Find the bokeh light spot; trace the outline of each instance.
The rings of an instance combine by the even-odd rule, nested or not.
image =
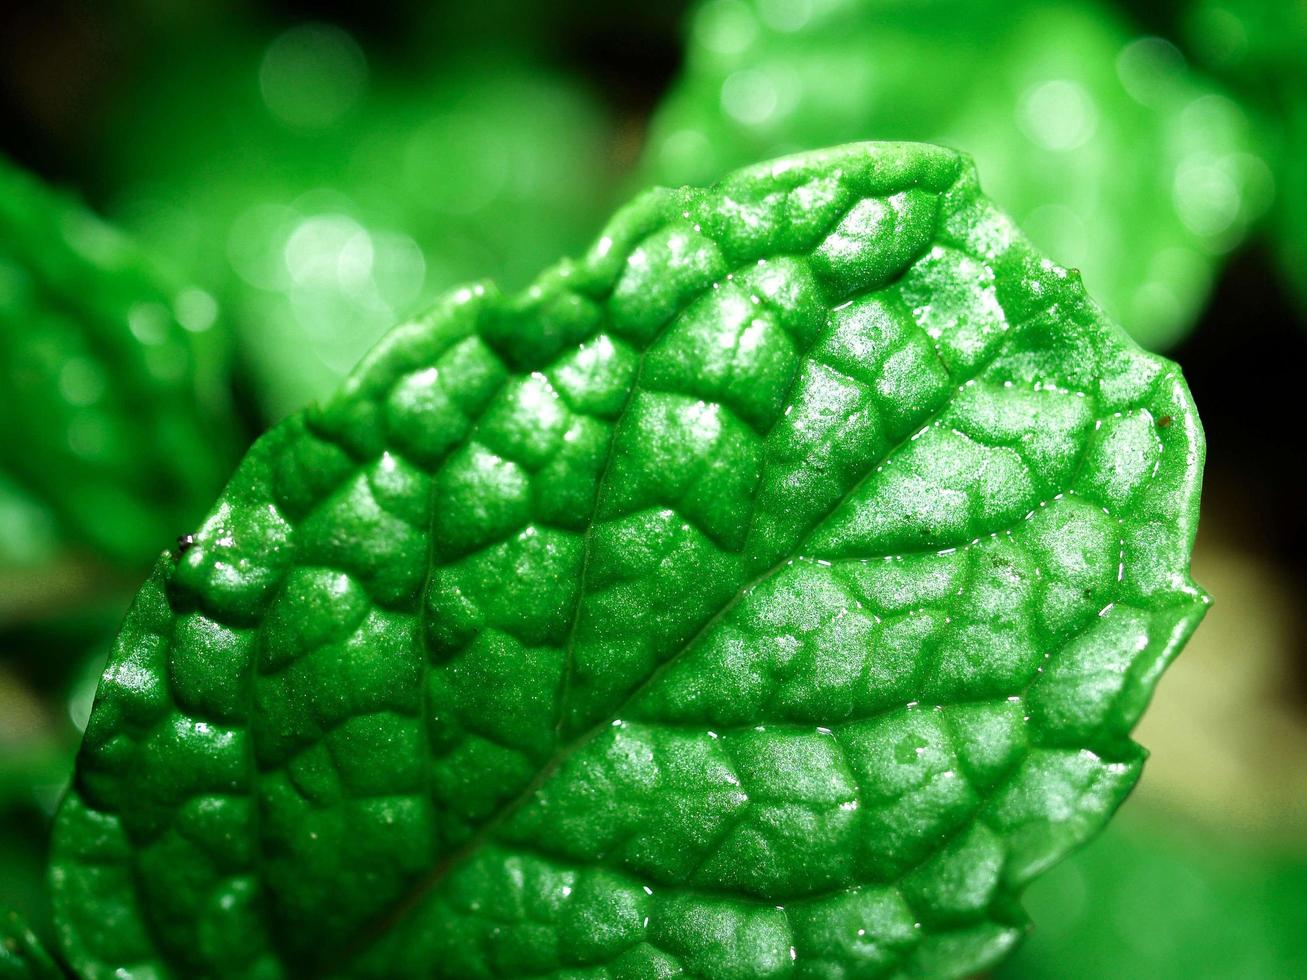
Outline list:
[[[1022,129],[1033,142],[1046,149],[1059,152],[1072,150],[1082,146],[1092,138],[1096,130],[1098,121],[1097,111],[1092,99],[1083,86],[1072,80],[1056,79],[1033,85],[1021,97],[1017,117]]]
[[[70,404],[78,406],[88,406],[100,400],[106,391],[106,378],[102,367],[85,358],[75,357],[66,361],[60,371],[58,384],[61,396]]]
[[[286,240],[283,252],[286,267],[294,284],[316,283],[345,285],[348,280],[359,273],[360,264],[365,262],[370,268],[371,254],[370,242],[364,244],[357,241],[358,236],[367,237],[366,231],[353,219],[343,214],[328,214],[306,217],[292,232]]]
[[[128,314],[128,326],[133,336],[141,343],[148,346],[156,346],[162,344],[167,336],[171,315],[167,308],[161,304],[153,302],[139,302],[132,306]]]
[[[174,311],[177,319],[183,328],[193,333],[201,333],[211,328],[216,321],[219,312],[217,303],[213,296],[203,289],[193,287],[182,290],[174,300]]]
[[[259,83],[264,102],[273,116],[293,127],[308,129],[324,129],[339,123],[362,99],[367,83],[367,64],[364,54],[352,37],[341,29],[326,24],[307,24],[290,29],[274,40],[265,53],[259,71]]]
[[[813,11],[813,0],[759,0],[758,6],[759,17],[766,26],[778,32],[787,33],[797,32],[805,27],[811,19]]]
[[[1122,48],[1116,59],[1116,74],[1127,94],[1140,104],[1152,107],[1164,107],[1185,71],[1185,58],[1175,45],[1159,37],[1143,37],[1131,41]]]
[[[720,54],[729,55],[738,54],[746,50],[756,37],[758,32],[757,23],[752,13],[741,0],[713,0],[701,8],[694,21],[693,29],[695,40],[708,50]]]
[[[770,119],[777,109],[779,98],[775,83],[765,72],[754,70],[742,70],[728,76],[721,87],[721,104],[724,111],[735,120],[746,125],[758,125]]]
[[[1241,215],[1243,199],[1239,186],[1227,170],[1214,161],[1184,165],[1176,171],[1172,191],[1172,197],[1175,209],[1182,223],[1194,234],[1204,237],[1215,237],[1229,230]]]

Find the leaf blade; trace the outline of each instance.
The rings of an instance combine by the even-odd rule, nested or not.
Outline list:
[[[292,418],[259,441],[186,554],[162,565],[137,602],[109,669],[57,839],[56,883],[69,956],[90,973],[107,965],[83,939],[88,870],[112,851],[138,887],[113,882],[88,903],[141,924],[136,956],[161,969],[277,974],[309,964],[353,974],[527,975],[577,967],[755,977],[861,964],[871,971],[961,973],[989,964],[1020,937],[1019,886],[1102,824],[1136,779],[1141,755],[1127,737],[1153,683],[1205,607],[1187,575],[1202,458],[1201,430],[1178,372],[1130,344],[1086,299],[1076,279],[1039,258],[976,190],[974,175],[948,150],[867,143],[742,170],[713,191],[651,191],[615,219],[587,258],[555,268],[519,298],[470,287],[377,347],[328,405]],[[1092,632],[1112,607],[1130,630]],[[940,309],[908,305],[925,290]]]

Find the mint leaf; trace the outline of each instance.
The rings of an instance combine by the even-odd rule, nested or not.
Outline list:
[[[1223,256],[1238,244],[1269,201],[1271,182],[1243,111],[1214,85],[1187,67],[1178,49],[1158,38],[1138,38],[1117,13],[1092,0],[1056,3],[990,2],[877,3],[847,0],[791,8],[761,0],[701,3],[691,22],[685,70],[655,118],[643,172],[654,181],[702,183],[752,159],[858,139],[921,139],[953,146],[975,157],[988,192],[1053,260],[1081,270],[1088,290],[1145,346],[1163,350],[1188,333],[1202,308]]]
[[[1176,368],[1134,346],[1086,297],[1077,278],[1042,259],[978,191],[973,169],[950,150],[911,144],[856,144],[743,169],[712,190],[650,190],[618,215],[583,260],[563,262],[515,297],[485,285],[460,290],[423,318],[396,328],[326,405],[293,416],[256,443],[185,554],[161,562],[135,602],[111,658],[54,839],[53,884],[66,955],[84,973],[528,976],[594,968],[615,976],[962,975],[992,964],[1019,939],[1021,887],[1103,824],[1137,779],[1143,754],[1127,737],[1160,673],[1200,618],[1206,601],[1187,576],[1203,451],[1199,420]]]
[[[7,563],[32,564],[49,558],[56,536],[134,570],[143,566],[204,510],[233,455],[213,300],[197,290],[168,290],[129,241],[86,210],[0,159],[0,385],[6,396],[0,423],[0,515],[4,527],[44,530],[28,540],[44,544],[27,552],[7,545],[2,553]]]
[[[62,980],[63,974],[39,939],[17,913],[0,909],[0,980]]]

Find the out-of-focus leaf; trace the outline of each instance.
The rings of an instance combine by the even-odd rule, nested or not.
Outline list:
[[[1123,977],[1145,977],[1151,980],[1241,980],[1307,977],[1307,854],[1261,853],[1236,831],[1201,826],[1179,815],[1147,810],[1133,802],[1100,839],[1037,882],[1026,897],[1036,928],[1021,950],[996,973],[996,980],[1033,980],[1073,976],[1078,980],[1118,980]]]
[[[1296,289],[1301,304],[1307,309],[1307,91],[1302,91],[1298,102],[1285,115],[1284,145],[1281,158],[1280,179],[1280,199],[1276,208],[1274,224],[1278,255],[1285,274]],[[1303,51],[1307,53],[1307,32],[1303,32]],[[1307,75],[1302,83],[1307,87]]]
[[[1183,14],[1183,33],[1188,47],[1204,65],[1228,77],[1256,97],[1269,101],[1278,98],[1285,86],[1299,83],[1307,73],[1303,58],[1303,42],[1307,34],[1307,6],[1299,0],[1192,0]]]
[[[644,172],[659,182],[702,182],[757,156],[854,139],[925,139],[957,147],[975,156],[989,193],[1052,259],[1081,270],[1088,289],[1143,345],[1165,349],[1188,331],[1201,309],[1222,256],[1238,244],[1270,195],[1267,165],[1253,152],[1248,121],[1239,107],[1187,67],[1177,49],[1161,39],[1137,37],[1113,10],[1088,0],[1046,3],[957,0],[832,0],[789,4],[772,0],[710,0],[699,7],[691,23],[686,68],[655,120]]]
[[[1277,196],[1270,227],[1280,266],[1307,310],[1307,4],[1299,0],[1200,0],[1190,8],[1185,24],[1189,47],[1215,71],[1221,72],[1253,103],[1261,108],[1268,154],[1275,161]]]
[[[29,808],[21,809],[8,809],[0,813],[0,881],[0,908],[12,909],[25,918],[28,925],[41,938],[52,941],[54,934],[50,911],[50,898],[47,884],[48,868],[49,814]]]
[[[5,535],[3,575],[27,574],[67,546],[136,572],[193,520],[224,479],[236,448],[226,401],[223,339],[218,335],[214,299],[197,289],[169,289],[129,240],[83,208],[0,159],[0,385],[5,397],[0,419],[0,531]]]
[[[131,184],[119,197],[114,210],[127,225],[174,258],[185,271],[217,285],[234,315],[240,346],[264,410],[274,419],[328,392],[387,328],[447,286],[488,273],[518,285],[554,257],[582,248],[611,206],[607,124],[597,103],[583,88],[555,72],[505,51],[433,52],[421,72],[373,64],[349,34],[328,25],[312,24],[291,29],[262,46],[217,40],[204,57],[160,66],[167,85],[152,83],[126,100],[109,166]]]
[[[1158,678],[1206,609],[1188,574],[1203,454],[1202,432],[1179,371],[1135,344],[980,194],[972,168],[950,150],[911,144],[859,144],[757,165],[708,190],[650,191],[618,215],[583,260],[562,262],[519,295],[469,287],[389,334],[327,404],[292,416],[256,443],[187,551],[161,561],[133,607],[110,660],[54,839],[53,880],[65,953],[85,973],[492,977],[606,969],[619,976],[967,975],[1000,959],[1022,934],[1022,887],[1103,825],[1137,778],[1143,753],[1128,737]]]

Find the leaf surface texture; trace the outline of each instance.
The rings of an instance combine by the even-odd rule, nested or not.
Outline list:
[[[293,416],[254,446],[187,551],[161,562],[135,602],[103,680],[71,792],[58,815],[53,876],[66,955],[89,976],[125,969],[169,975],[279,976],[295,972],[466,977],[813,977],[971,974],[1002,957],[1024,927],[1016,897],[1026,882],[1100,827],[1137,779],[1142,753],[1127,737],[1161,671],[1199,619],[1206,601],[1187,576],[1203,450],[1198,418],[1176,368],[1137,347],[1086,298],[1077,278],[1042,259],[978,191],[972,167],[951,151],[914,144],[858,144],[754,166],[707,190],[651,190],[617,215],[584,259],[560,263],[519,296],[471,286],[387,336],[328,403]]]

